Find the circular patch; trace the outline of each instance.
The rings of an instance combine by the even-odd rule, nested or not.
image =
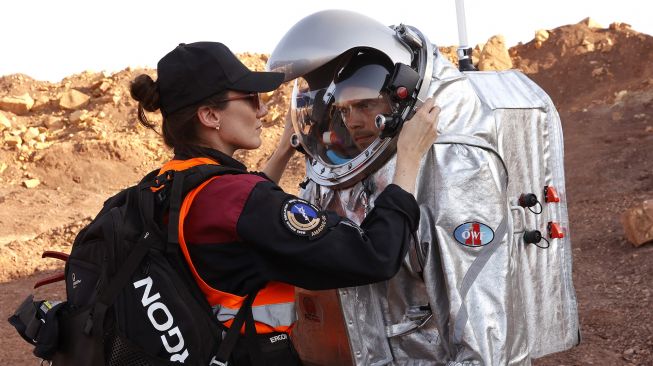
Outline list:
[[[454,232],[454,238],[461,244],[470,247],[478,247],[488,245],[494,238],[494,231],[489,226],[479,222],[468,222],[458,226]]]
[[[282,209],[282,220],[287,228],[297,235],[313,238],[323,232],[326,226],[326,215],[317,209],[317,207],[304,200],[293,198],[285,202]]]

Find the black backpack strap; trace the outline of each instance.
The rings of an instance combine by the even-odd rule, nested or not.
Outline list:
[[[217,353],[213,360],[220,366],[227,366],[229,358],[235,346],[240,335],[240,331],[244,323],[251,317],[251,327],[255,327],[253,320],[251,307],[254,300],[260,289],[258,288],[248,295],[238,311],[232,323],[220,345]],[[246,328],[246,334],[250,331],[249,321],[247,321]],[[262,363],[253,363],[254,366],[263,365]],[[248,333],[246,337],[254,340],[254,337],[250,337]]]
[[[249,350],[249,356],[251,365],[256,366],[265,366],[265,361],[263,355],[261,351],[260,344],[257,336],[253,314],[252,307],[250,304],[245,311],[245,335],[246,335],[245,339],[247,346]]]
[[[172,244],[179,244],[179,233],[178,228],[179,224],[180,210],[183,199],[183,191],[185,179],[187,174],[183,174],[175,173],[173,178],[169,201],[168,226],[168,242]]]

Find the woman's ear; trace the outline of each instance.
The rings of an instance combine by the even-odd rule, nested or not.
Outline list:
[[[197,109],[197,114],[198,118],[201,123],[206,127],[213,129],[219,129],[221,117],[221,113],[217,110],[207,106],[203,106]]]

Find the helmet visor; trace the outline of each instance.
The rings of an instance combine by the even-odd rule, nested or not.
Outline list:
[[[379,139],[380,131],[375,124],[375,117],[379,114],[387,114],[391,112],[391,102],[381,91],[389,72],[381,65],[367,65],[348,73],[343,69],[327,87],[312,89],[307,81],[302,78],[297,79],[293,91],[291,105],[293,121],[296,130],[300,135],[303,146],[308,154],[328,165],[341,165],[360,154]]]

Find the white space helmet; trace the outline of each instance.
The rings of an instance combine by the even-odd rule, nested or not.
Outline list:
[[[358,181],[383,164],[395,150],[395,137],[403,122],[412,115],[414,108],[424,100],[427,91],[431,76],[433,47],[419,31],[408,26],[387,27],[368,17],[348,11],[330,10],[316,13],[301,20],[287,32],[270,56],[267,67],[270,71],[284,72],[286,81],[295,79],[291,102],[291,111],[295,133],[292,144],[308,156],[308,176],[322,186],[345,187]]]

